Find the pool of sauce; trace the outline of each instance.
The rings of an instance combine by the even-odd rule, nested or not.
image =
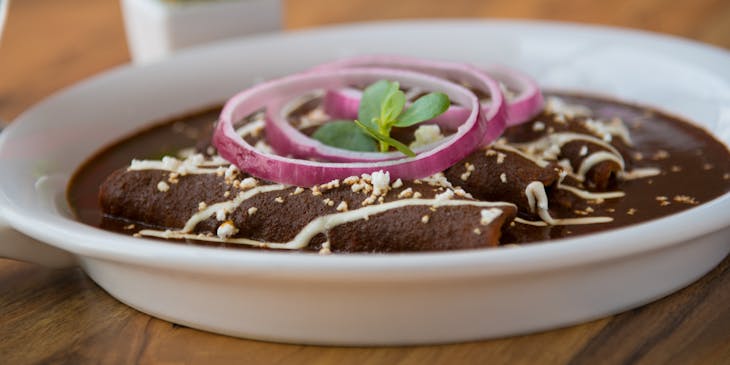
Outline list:
[[[552,215],[560,217],[576,216],[575,211],[592,210],[591,216],[611,216],[612,222],[599,224],[539,227],[516,223],[505,228],[500,244],[517,244],[589,234],[647,221],[689,209],[718,197],[730,191],[730,154],[726,146],[700,128],[659,111],[600,98],[559,94],[566,101],[587,106],[594,111],[594,117],[605,118],[620,117],[630,130],[635,152],[629,158],[634,168],[653,167],[661,169],[661,175],[622,182],[618,186],[627,196],[617,199],[607,199],[602,202],[586,201],[568,210],[551,207]],[[110,230],[124,232],[123,226],[129,222],[114,222],[104,218],[98,199],[99,186],[115,170],[128,165],[133,158],[158,158],[166,154],[174,155],[178,150],[194,146],[211,134],[213,123],[217,118],[221,107],[217,106],[159,123],[138,132],[102,150],[83,164],[73,177],[68,187],[67,198],[78,220],[84,223]]]

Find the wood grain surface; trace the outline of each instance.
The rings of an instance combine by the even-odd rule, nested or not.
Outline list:
[[[730,364],[730,258],[726,258],[723,263],[696,283],[672,295],[635,310],[569,328],[504,339],[438,346],[378,348],[344,348],[284,345],[231,338],[186,328],[141,314],[110,297],[78,269],[52,270],[29,264],[0,259],[0,364],[25,364],[32,363],[71,364],[99,363],[183,364],[202,363],[285,364],[311,363],[326,364],[424,364],[428,363],[559,364]],[[0,45],[0,118],[7,121],[54,92],[101,71],[129,61],[118,0],[12,0],[6,30]],[[342,22],[425,17],[504,17],[584,22],[628,27],[674,34],[730,49],[730,0],[617,0],[613,1],[545,0],[505,1],[452,0],[446,1],[390,0],[285,0],[285,26],[292,29]]]

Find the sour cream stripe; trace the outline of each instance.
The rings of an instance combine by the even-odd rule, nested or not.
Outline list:
[[[613,221],[613,218],[609,217],[598,217],[570,218],[556,219],[551,216],[549,212],[549,204],[547,195],[543,183],[539,181],[534,181],[527,185],[525,191],[530,209],[532,213],[537,213],[540,218],[544,221],[545,225],[575,225],[588,224],[605,223]],[[521,223],[542,226],[539,222],[535,222],[515,219],[519,223]]]
[[[242,204],[242,203],[256,195],[267,192],[284,190],[289,186],[276,184],[277,185],[267,185],[255,187],[246,191],[239,193],[237,197],[232,200],[227,201],[211,205],[204,209],[194,214],[186,223],[181,232],[187,233],[192,232],[199,223],[208,219],[216,215],[220,210],[228,213],[232,212]]]
[[[245,238],[233,238],[223,239],[213,236],[208,236],[180,231],[143,230],[137,233],[143,236],[179,239],[192,239],[205,241],[230,243],[277,249],[285,249],[292,250],[301,249],[307,246],[313,237],[343,224],[365,219],[371,216],[395,209],[411,206],[431,206],[435,207],[452,206],[471,206],[488,208],[514,206],[513,204],[502,202],[488,202],[465,200],[414,199],[403,199],[385,203],[368,206],[355,210],[321,216],[309,222],[291,241],[283,243],[267,242],[262,242]]]

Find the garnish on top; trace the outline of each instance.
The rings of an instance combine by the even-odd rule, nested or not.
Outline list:
[[[366,87],[359,104],[358,119],[354,121],[337,120],[323,125],[311,136],[326,145],[356,151],[375,152],[373,151],[387,152],[391,146],[409,157],[414,157],[415,153],[406,145],[390,136],[393,127],[408,127],[434,118],[445,112],[450,107],[450,100],[446,94],[438,92],[433,92],[420,97],[406,108],[406,98],[397,81],[380,80]]]

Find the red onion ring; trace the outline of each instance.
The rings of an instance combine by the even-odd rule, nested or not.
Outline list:
[[[431,76],[408,71],[387,69],[360,69],[354,68],[293,75],[259,84],[236,95],[227,102],[222,111],[213,136],[213,144],[218,150],[221,156],[242,170],[256,177],[281,183],[302,186],[311,186],[350,176],[381,170],[389,172],[392,178],[413,179],[422,178],[444,170],[464,158],[479,146],[488,129],[488,121],[483,115],[476,95],[462,86]],[[470,109],[471,113],[450,140],[414,157],[387,161],[343,163],[319,162],[285,157],[256,150],[235,132],[234,123],[270,104],[272,100],[291,99],[292,96],[301,95],[311,90],[343,88],[352,83],[371,83],[382,79],[398,81],[407,86],[436,90],[446,93],[450,99]]]
[[[544,99],[540,89],[536,82],[530,77],[522,73],[510,68],[500,65],[492,64],[482,68],[484,72],[503,84],[510,90],[515,90],[518,94],[513,98],[506,99],[508,117],[507,126],[512,126],[524,123],[530,120],[542,111],[544,104]]]
[[[481,68],[476,68],[477,72],[484,73],[502,83],[511,90],[515,90],[519,93],[513,98],[505,101],[508,115],[507,126],[514,126],[528,121],[535,116],[542,110],[544,102],[543,96],[536,82],[528,76],[510,68],[498,65],[491,65]],[[359,67],[382,67],[402,69],[407,69],[443,77],[450,78],[448,74],[442,72],[447,65],[456,63],[427,60],[400,56],[372,55],[343,59],[315,67],[313,71],[325,69]],[[324,99],[325,112],[334,117],[351,119],[357,116],[361,92],[353,89],[329,90]],[[462,120],[467,113],[460,106],[453,106],[433,121],[443,126],[447,126],[451,123]],[[485,102],[482,106],[487,107],[490,102]]]
[[[374,152],[359,152],[328,146],[303,134],[289,123],[283,110],[284,106],[283,101],[270,105],[271,113],[267,113],[267,140],[271,147],[279,154],[302,158],[313,158],[324,161],[335,162],[358,162],[392,160],[402,158],[403,154],[399,152],[378,153]],[[440,65],[439,72],[446,77],[441,79],[460,79],[495,96],[489,106],[482,106],[482,113],[488,121],[487,130],[481,143],[488,144],[497,139],[502,133],[505,127],[506,111],[498,83],[469,65],[453,63]],[[447,113],[451,111],[451,118],[442,118],[443,114],[428,123],[438,124],[452,130],[457,130],[469,116],[471,111],[467,108],[461,107],[455,109],[450,108]],[[450,136],[445,139],[429,145],[414,149],[416,154],[430,149],[449,140],[454,136]],[[343,103],[355,103],[355,115],[347,119],[357,119],[357,109],[359,105],[359,98],[355,99],[348,99]],[[343,93],[359,91],[349,88],[342,88]],[[338,102],[338,106],[345,105]],[[329,107],[324,105],[325,111]],[[458,114],[458,118],[453,117]]]

